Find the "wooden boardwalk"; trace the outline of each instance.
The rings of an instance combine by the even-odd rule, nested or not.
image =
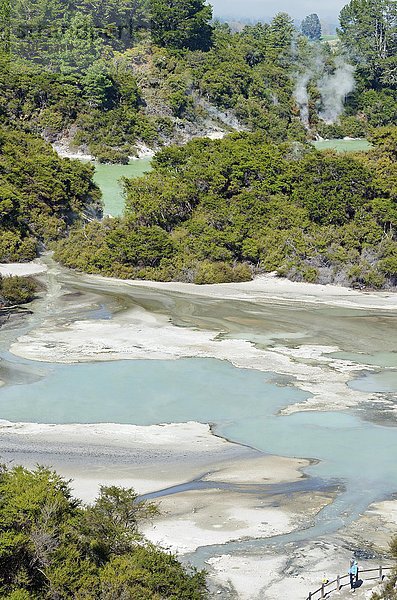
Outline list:
[[[339,575],[333,580],[323,584],[317,590],[310,592],[306,599],[307,600],[320,600],[326,598],[330,598],[334,595],[336,597],[341,597],[339,592],[348,590],[351,594],[350,585],[350,578],[349,573],[341,576]],[[395,565],[391,566],[380,566],[377,568],[359,570],[358,575],[358,580],[356,589],[356,596],[358,599],[361,594],[357,593],[362,589],[367,591],[368,587],[367,583],[374,585],[382,582],[385,575],[395,568]]]

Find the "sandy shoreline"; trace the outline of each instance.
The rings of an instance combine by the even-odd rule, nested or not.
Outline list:
[[[315,494],[308,492],[291,494],[281,497],[272,495],[271,490],[266,494],[256,493],[241,493],[216,489],[183,492],[175,496],[168,496],[158,502],[161,514],[153,523],[144,526],[143,531],[147,538],[154,543],[169,547],[173,551],[182,554],[194,552],[198,548],[209,545],[222,545],[235,540],[261,539],[289,533],[295,530],[307,527],[311,519],[325,506],[332,501],[332,495],[319,492]]]
[[[278,277],[274,272],[255,277],[252,281],[237,283],[209,284],[200,285],[180,282],[159,282],[143,280],[123,280],[115,278],[108,278],[96,275],[83,275],[89,280],[106,282],[110,285],[117,284],[174,292],[185,294],[232,300],[251,301],[271,301],[294,303],[300,302],[361,309],[374,309],[397,310],[397,293],[390,291],[370,291],[366,292],[331,284],[324,285],[301,282],[294,282],[287,279]]]
[[[132,487],[140,494],[154,491],[181,484],[206,474],[212,468],[216,471],[229,461],[242,459],[247,460],[258,457],[258,453],[248,448],[234,444],[212,434],[209,425],[194,422],[146,426],[111,424],[95,424],[49,425],[33,423],[15,423],[0,420],[0,454],[4,460],[24,464],[32,468],[38,463],[49,465],[68,478],[73,478],[73,488],[76,494],[85,501],[90,502],[95,498],[100,483],[104,483]]]
[[[78,149],[76,150],[71,150],[69,145],[65,143],[55,143],[51,146],[61,158],[67,158],[80,160],[86,162],[95,162],[95,157],[88,153],[82,151]],[[136,144],[137,154],[134,156],[130,156],[128,160],[138,160],[144,158],[150,158],[155,155],[155,151],[147,146],[143,144]]]
[[[42,274],[47,271],[47,266],[39,261],[35,262],[19,263],[0,263],[0,276],[32,276]]]
[[[160,282],[144,280],[124,280],[80,273],[76,271],[71,271],[78,278],[100,283],[116,291],[117,287],[124,286],[174,292],[183,294],[228,300],[253,301],[263,302],[267,301],[295,303],[300,302],[361,309],[397,310],[397,293],[392,291],[361,291],[331,284],[324,285],[301,282],[294,282],[284,278],[277,277],[275,273],[270,273],[258,276],[250,281],[238,283],[210,284],[201,285],[179,282]],[[0,274],[18,274],[25,275],[43,273],[47,270],[46,260],[38,259],[27,263],[0,263]]]
[[[55,469],[67,479],[71,478],[71,489],[84,502],[94,501],[100,485],[119,485],[133,488],[140,494],[154,493],[178,485],[177,493],[167,494],[158,501],[161,515],[152,522],[144,526],[142,530],[149,540],[164,546],[179,554],[193,551],[202,546],[227,543],[232,540],[267,537],[289,532],[307,525],[308,520],[332,500],[332,495],[321,492],[299,492],[285,497],[272,495],[272,485],[297,482],[305,478],[304,470],[311,462],[307,460],[265,455],[213,435],[209,426],[194,422],[151,426],[139,426],[108,424],[82,425],[46,425],[0,421],[0,455],[2,460],[11,465],[21,463],[30,468],[42,463]],[[184,484],[193,480],[193,489],[184,489]],[[194,490],[194,479],[203,484]]]
[[[145,493],[189,481],[199,476],[202,481],[222,482],[235,485],[270,485],[288,482],[296,482],[304,477],[303,470],[312,463],[308,460],[266,455],[245,446],[231,442],[212,433],[209,425],[196,422],[174,423],[140,426],[109,423],[85,424],[57,424],[15,423],[0,419],[0,452],[7,457],[23,451],[47,458],[52,455],[56,463],[63,456],[84,461],[97,458],[105,470],[107,458],[111,458],[132,474],[139,493]],[[157,464],[162,475],[150,471],[153,477],[141,476],[146,464],[152,469],[153,464]],[[87,474],[76,460],[76,476],[87,479]],[[149,490],[146,484],[149,479],[156,483]],[[183,474],[175,472],[175,464],[181,467]],[[92,501],[94,497],[92,489],[91,496],[83,499]],[[139,483],[142,478],[145,484]]]
[[[266,345],[242,338],[222,335],[222,329],[215,326],[213,330],[188,326],[181,327],[174,324],[168,315],[153,311],[135,302],[131,307],[113,314],[111,319],[79,319],[83,300],[80,299],[75,315],[71,314],[72,303],[67,302],[67,317],[63,319],[61,307],[55,317],[47,319],[11,344],[10,351],[17,356],[36,361],[66,363],[118,360],[156,359],[171,360],[182,358],[210,358],[229,361],[236,367],[275,373],[293,378],[292,384],[309,395],[307,399],[289,406],[283,410],[284,414],[305,410],[341,410],[376,401],[374,394],[351,389],[348,384],[354,376],[365,369],[374,370],[373,366],[335,358],[331,355],[341,349],[337,346],[304,343],[305,335],[295,347],[288,344],[288,333],[285,340],[270,337]],[[387,294],[362,295],[362,293],[333,286],[319,286],[293,283],[268,276],[242,284],[219,284],[215,286],[197,286],[190,284],[164,284],[149,282],[127,282],[94,276],[81,275],[66,271],[81,285],[93,283],[92,290],[99,295],[103,289],[115,295],[119,293],[135,299],[135,294],[154,293],[187,294],[183,296],[172,296],[172,302],[188,301],[188,299],[212,298],[231,299],[238,297],[247,306],[248,299],[254,310],[275,303],[274,293],[280,285],[286,295],[290,289],[305,291],[293,296],[298,303],[306,302],[307,297],[313,298],[313,287],[319,302],[340,301],[344,307],[347,296],[357,309],[363,307],[363,298],[373,306],[377,298],[386,309],[385,314],[392,310],[395,297]]]
[[[303,345],[295,349],[286,346],[276,345],[269,349],[259,348],[250,342],[242,339],[221,339],[218,332],[175,326],[164,316],[150,313],[139,308],[134,308],[107,320],[69,321],[61,324],[50,321],[21,337],[11,345],[10,351],[17,356],[36,361],[68,363],[99,361],[148,359],[171,360],[182,358],[212,358],[229,361],[236,367],[276,373],[293,377],[295,386],[311,395],[304,402],[288,407],[287,412],[298,410],[336,410],[370,401],[371,394],[351,389],[347,384],[355,373],[363,370],[366,366],[330,358],[329,354],[338,351],[338,346]]]
[[[286,495],[272,495],[272,486],[276,484],[297,482],[305,478],[304,469],[311,463],[307,460],[265,455],[213,435],[208,425],[197,423],[168,424],[159,426],[136,426],[109,424],[83,425],[45,425],[0,421],[0,454],[3,460],[32,468],[38,463],[50,466],[67,478],[72,478],[71,486],[74,493],[85,502],[90,502],[97,496],[99,484],[132,487],[139,493],[155,492],[171,486],[182,485],[178,492],[158,499],[161,515],[143,527],[142,531],[150,541],[161,544],[181,555],[212,544],[224,544],[230,541],[265,538],[307,527],[313,517],[333,499],[333,493],[320,491],[298,492]],[[182,484],[198,477],[209,489],[184,489]],[[259,589],[262,580],[255,575],[250,584],[251,589]]]

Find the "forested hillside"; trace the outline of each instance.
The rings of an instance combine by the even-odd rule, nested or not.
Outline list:
[[[300,140],[320,134],[324,136],[364,136],[371,127],[395,123],[397,116],[396,83],[396,8],[393,0],[354,0],[341,12],[340,43],[335,48],[300,34],[287,14],[277,14],[270,23],[247,26],[240,32],[232,32],[226,24],[211,23],[211,9],[201,0],[180,0],[172,6],[162,0],[102,0],[98,3],[87,0],[16,0],[5,17],[9,36],[2,42],[8,59],[0,65],[1,114],[3,121],[55,141],[63,138],[68,143],[80,146],[103,161],[124,162],[136,152],[136,144],[143,143],[155,148],[170,142],[183,143],[193,136],[217,129],[244,128],[262,130],[274,141]]]
[[[189,281],[207,283],[249,279],[255,272],[277,270],[279,274],[306,281],[376,287],[396,284],[397,260],[397,243],[395,235],[397,220],[396,156],[397,128],[378,129],[372,138],[377,147],[367,154],[345,155],[317,152],[311,145],[294,142],[277,145],[269,142],[263,134],[234,134],[222,140],[196,140],[181,148],[166,148],[153,159],[154,171],[142,178],[126,181],[126,213],[124,218],[93,222],[84,228],[73,231],[70,238],[59,243],[55,257],[67,265],[90,272],[123,277]]]
[[[88,217],[101,215],[100,192],[92,180],[93,169],[91,165],[59,158],[49,145],[38,137],[19,131],[15,131],[2,127],[0,134],[0,262],[32,260],[44,244],[64,236],[71,225],[80,223]]]
[[[268,23],[257,23],[234,33],[227,25],[211,22],[211,9],[201,0],[179,0],[171,5],[163,0],[101,0],[99,4],[86,0],[18,0],[1,14],[4,22],[0,68],[3,179],[0,248],[0,260],[25,260],[34,257],[40,248],[55,243],[56,257],[67,265],[96,273],[167,280],[181,279],[198,283],[247,279],[257,272],[274,270],[291,278],[361,286],[388,287],[396,284],[396,128],[397,10],[393,0],[352,0],[341,12],[339,42],[335,46],[298,32],[288,14],[280,13]],[[100,197],[92,181],[92,167],[59,159],[39,136],[49,141],[78,147],[105,162],[126,162],[141,143],[158,150],[174,142],[182,146],[163,149],[155,156],[153,173],[136,181],[125,182],[127,214],[121,219],[88,222]],[[308,142],[317,136],[370,136],[376,148],[367,155],[343,156],[317,153]],[[222,141],[205,140],[202,136],[215,131],[234,132]]]

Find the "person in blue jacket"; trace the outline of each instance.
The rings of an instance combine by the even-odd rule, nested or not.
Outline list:
[[[355,587],[358,579],[358,564],[356,560],[352,559],[351,558],[349,571],[350,581],[350,586],[353,591],[355,591]]]

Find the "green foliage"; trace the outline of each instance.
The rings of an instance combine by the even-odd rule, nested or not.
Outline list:
[[[14,132],[0,127],[0,261],[5,262],[16,260],[31,260],[36,254],[39,243],[45,243],[63,236],[71,224],[82,219],[86,211],[99,210],[100,191],[92,182],[93,170],[91,166],[67,159],[62,159],[42,140],[38,137],[20,132]]]
[[[301,31],[308,39],[312,41],[316,41],[321,39],[322,32],[321,25],[319,18],[317,14],[310,14],[304,18],[301,24]]]
[[[17,0],[12,7],[10,18],[10,45],[14,51],[13,60],[0,63],[0,119],[18,128],[41,134],[53,141],[65,135],[104,162],[127,161],[137,141],[158,147],[180,138],[181,131],[203,131],[208,125],[208,120],[234,124],[237,119],[251,130],[264,130],[273,141],[304,140],[309,136],[300,122],[294,92],[295,76],[309,67],[315,72],[319,47],[314,48],[295,28],[292,19],[285,13],[276,14],[270,23],[247,26],[241,32],[231,32],[227,25],[210,25],[211,7],[202,0],[176,0],[170,3],[163,0],[67,0]],[[347,99],[349,121],[327,125],[318,122],[319,98],[315,77],[311,83],[310,123],[322,136],[366,135],[368,127],[395,123],[397,116],[396,86],[395,9],[393,0],[353,0],[342,12],[340,36],[351,61],[356,65],[357,89]],[[302,25],[305,34],[316,41],[321,30],[317,15],[308,15]],[[325,63],[325,72],[332,71],[333,55],[325,44],[321,49]]]
[[[383,86],[395,86],[397,82],[395,75],[397,48],[397,40],[396,36],[397,26],[397,8],[394,0],[352,0],[342,10],[340,14],[340,28],[338,32],[344,46],[351,54],[362,63],[360,70],[370,81],[370,85],[377,89]]]
[[[240,33],[232,33],[226,27],[208,25],[212,10],[201,0],[179,0],[168,5],[161,0],[125,0],[117,5],[114,0],[103,0],[99,3],[52,0],[48,8],[44,2],[18,1],[13,14],[13,32],[23,32],[12,41],[16,59],[0,66],[0,119],[2,111],[6,122],[12,119],[14,125],[45,136],[52,141],[70,132],[74,144],[82,146],[103,161],[125,161],[137,141],[159,146],[180,134],[182,119],[187,129],[208,127],[208,111],[212,121],[217,119],[216,109],[207,106],[207,100],[222,109],[232,109],[238,118],[253,129],[265,129],[274,140],[305,139],[306,134],[296,115],[293,94],[293,80],[301,55],[297,32],[290,17],[284,13],[275,16],[270,24],[247,27]]]
[[[293,200],[308,209],[311,220],[322,225],[330,224],[341,225],[351,220],[360,209],[366,210],[373,193],[370,186],[371,178],[369,172],[361,165],[349,157],[320,154],[320,156],[312,154],[306,157],[301,161],[293,180]]]
[[[125,181],[126,208],[125,217],[90,225],[82,232],[78,230],[57,246],[55,257],[67,265],[96,273],[163,280],[179,279],[204,284],[250,279],[256,270],[275,270],[288,277],[306,281],[341,282],[346,284],[378,288],[396,284],[397,231],[397,170],[393,160],[395,129],[390,127],[373,136],[374,150],[354,156],[339,155],[332,152],[317,152],[310,146],[288,143],[277,145],[269,143],[264,134],[233,134],[222,140],[196,140],[180,148],[168,147],[153,158],[154,170],[142,178]]]
[[[102,598],[108,600],[115,598],[127,598],[133,600],[160,600],[164,598],[176,598],[183,600],[201,600],[204,596],[205,581],[203,573],[195,573],[188,577],[181,567],[179,562],[173,556],[160,551],[152,547],[140,547],[132,554],[114,557],[101,571],[102,589]]]
[[[252,272],[247,264],[242,264],[232,265],[222,262],[216,262],[204,261],[199,264],[194,277],[194,283],[199,284],[205,284],[222,283],[246,281],[252,278]]]
[[[387,128],[396,121],[396,9],[392,0],[353,0],[341,11],[341,51],[314,44],[298,32],[288,14],[279,12],[268,24],[258,23],[233,33],[225,23],[210,25],[211,9],[203,0],[80,0],[17,0],[10,13],[10,42],[16,54],[0,58],[0,238],[0,260],[29,260],[46,244],[55,243],[56,257],[69,266],[107,275],[204,282],[236,281],[250,278],[255,270],[276,270],[296,279],[330,281],[378,287],[395,284],[394,248],[397,217],[397,178],[394,128]],[[232,135],[222,141],[197,140],[183,148],[165,148],[154,160],[155,171],[143,179],[125,182],[126,208],[125,218],[86,224],[85,214],[93,216],[100,198],[92,181],[92,166],[60,160],[38,136],[55,141],[64,136],[103,162],[127,163],[140,141],[158,148],[207,130],[213,123],[232,129],[236,124],[256,133]],[[319,89],[322,75],[334,73],[343,52],[356,67],[357,90],[347,98],[347,114],[329,125],[320,120],[321,97]],[[370,132],[376,149],[367,156],[344,157],[315,152],[306,142],[316,131],[325,137],[364,136]],[[308,81],[310,95],[309,120],[314,131],[308,131],[301,125],[295,90],[297,75],[311,72],[320,61],[324,68]],[[301,26],[311,40],[319,38],[318,16],[310,14]]]
[[[102,487],[94,504],[85,506],[72,497],[68,483],[54,472],[42,467],[29,471],[20,467],[9,469],[3,467],[0,474],[0,597],[16,600],[74,599],[79,600],[110,600],[114,598],[163,600],[174,598],[200,600],[206,596],[204,574],[182,567],[175,557],[146,542],[139,532],[139,524],[158,510],[152,503],[138,500],[133,490],[113,487]]]
[[[393,159],[397,159],[397,127],[392,127],[381,127],[376,129],[372,131],[369,139],[375,146],[379,147],[382,151]]]
[[[211,39],[212,29],[210,22],[212,15],[212,8],[204,3],[204,0],[175,0],[172,2],[167,2],[163,0],[150,0],[150,24],[152,39],[156,45],[178,49],[203,50],[208,50],[211,45]]]
[[[31,277],[10,276],[4,277],[0,276],[0,299],[7,305],[23,304],[32,301],[37,290],[37,284]]]
[[[370,126],[375,127],[381,127],[390,124],[395,124],[397,121],[397,102],[395,92],[387,90],[369,90],[362,93],[358,102],[358,107],[365,115]]]

